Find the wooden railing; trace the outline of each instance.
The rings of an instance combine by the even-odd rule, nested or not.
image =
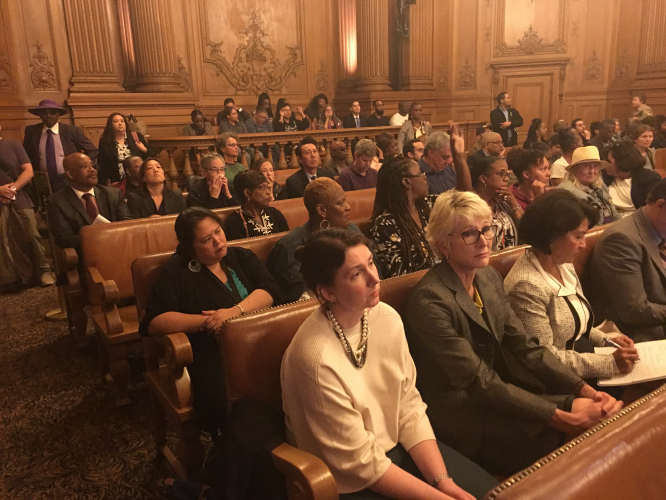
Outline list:
[[[250,147],[255,149],[265,146],[271,149],[275,146],[279,149],[279,159],[276,169],[298,168],[299,166],[293,146],[289,160],[285,154],[285,145],[295,145],[304,138],[310,135],[319,145],[322,164],[330,159],[330,143],[335,140],[340,140],[346,143],[348,159],[353,159],[351,143],[354,139],[368,138],[373,139],[381,133],[387,133],[397,138],[401,127],[369,127],[356,129],[311,130],[292,132],[257,134],[245,134],[239,135],[242,163],[247,167],[246,151]],[[174,137],[154,137],[150,139],[150,144],[168,155],[168,171],[172,180],[181,179],[195,173],[201,175],[198,159],[202,155],[214,148],[216,136],[178,136]],[[467,149],[476,141],[476,128],[482,126],[483,122],[457,122],[464,135]],[[448,131],[451,126],[447,124],[432,124],[434,130]]]

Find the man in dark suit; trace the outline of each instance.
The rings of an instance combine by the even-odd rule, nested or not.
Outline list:
[[[63,165],[63,159],[67,156],[77,152],[84,152],[95,164],[99,151],[83,133],[79,127],[59,122],[59,117],[68,113],[53,100],[42,100],[37,107],[29,109],[30,113],[40,117],[43,123],[26,126],[23,145],[31,161],[33,169],[47,172],[54,192],[67,185],[67,179]]]
[[[478,163],[488,156],[496,156],[501,157],[503,154],[505,149],[500,134],[493,132],[487,132],[482,135],[481,141],[483,148],[470,155],[467,160],[468,165],[472,166]]]
[[[613,320],[621,332],[638,342],[665,339],[666,315],[666,250],[663,245],[666,238],[666,180],[661,180],[652,190],[647,200],[647,205],[613,224],[605,230],[595,246],[591,264],[589,295],[596,318]]]
[[[62,248],[75,248],[80,254],[80,240],[79,233],[82,227],[96,223],[113,222],[132,219],[131,214],[123,198],[122,192],[117,188],[98,185],[98,174],[89,157],[79,152],[66,156],[63,160],[63,166],[69,185],[52,194],[47,200],[47,211],[49,228],[56,244]]]
[[[523,126],[523,119],[515,108],[511,107],[512,99],[508,93],[502,92],[497,96],[496,100],[498,105],[495,109],[491,111],[490,117],[493,131],[499,133],[502,138],[505,147],[515,146],[517,143],[517,135],[516,128]]]
[[[352,101],[350,109],[351,113],[344,118],[342,122],[344,128],[360,128],[368,126],[367,121],[367,117],[361,116],[361,109],[360,102],[356,100]]]
[[[287,178],[286,183],[287,198],[298,198],[303,196],[306,186],[317,178],[322,177],[334,178],[334,173],[326,169],[319,168],[320,162],[319,154],[316,142],[310,137],[306,137],[297,145],[295,151],[301,168],[299,171]]]

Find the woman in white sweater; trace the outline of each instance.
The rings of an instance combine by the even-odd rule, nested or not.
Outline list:
[[[584,295],[573,264],[575,256],[585,248],[585,236],[589,227],[595,225],[599,215],[597,210],[567,191],[553,190],[534,200],[527,208],[521,222],[521,240],[533,247],[518,260],[505,279],[505,287],[511,306],[527,331],[536,335],[542,345],[546,346],[566,365],[582,378],[606,377],[631,371],[638,356],[631,339],[619,333],[606,334],[595,328],[592,310]],[[595,354],[593,346],[603,346],[607,337],[620,346],[613,354]]]
[[[408,349],[400,316],[390,306],[379,302],[379,280],[366,239],[361,235],[347,231],[331,229],[317,232],[296,254],[301,263],[301,271],[308,286],[323,305],[303,323],[286,351],[282,362],[281,379],[288,440],[294,445],[322,459],[332,472],[342,498],[366,499],[401,498],[470,500],[483,497],[497,483],[492,477],[463,456],[437,442],[426,414],[426,408],[415,386],[415,368]]]

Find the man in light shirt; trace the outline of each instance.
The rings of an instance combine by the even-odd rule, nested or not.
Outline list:
[[[398,112],[391,117],[390,122],[390,126],[396,126],[400,127],[408,120],[409,116],[410,102],[406,101],[400,101],[398,104]]]

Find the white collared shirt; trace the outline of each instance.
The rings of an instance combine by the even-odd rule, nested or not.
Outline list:
[[[72,188],[76,194],[79,199],[82,199],[83,195],[86,194],[90,194],[95,198],[94,188],[92,188],[88,191],[86,192],[80,191],[72,187]]]
[[[59,121],[50,129],[53,133],[57,170],[59,175],[64,175],[63,160],[65,155],[59,133]],[[47,136],[47,132],[48,128],[44,124],[39,144],[40,162],[40,170],[47,172],[46,155],[45,151]]]

